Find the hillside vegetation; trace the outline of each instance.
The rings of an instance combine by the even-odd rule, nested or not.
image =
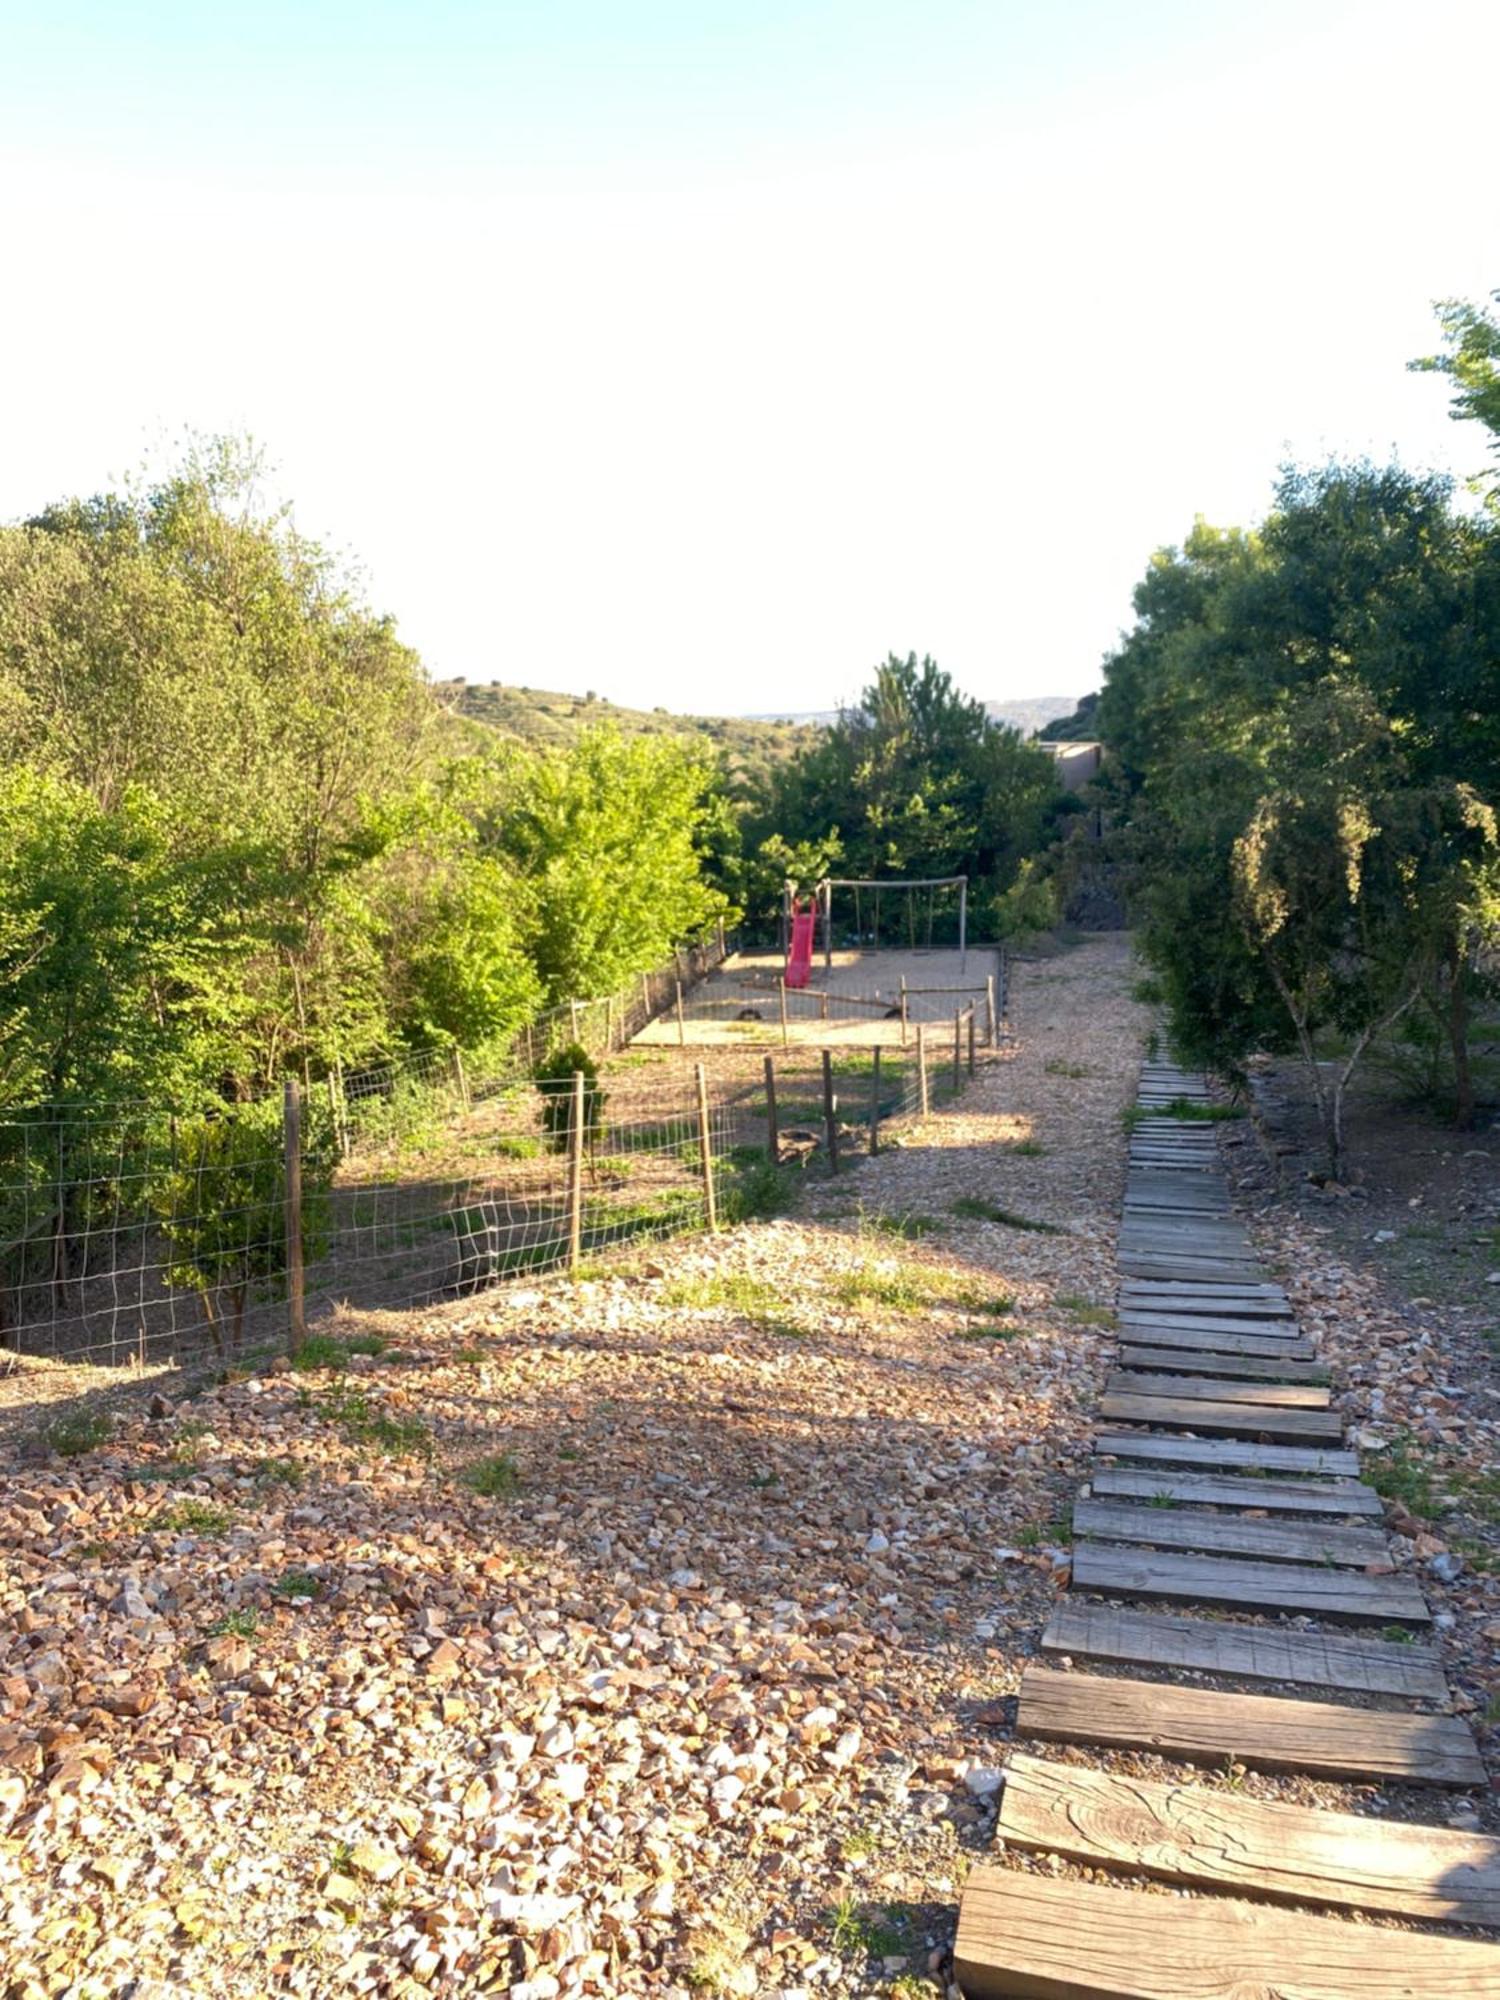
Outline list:
[[[692,716],[657,708],[648,711],[620,705],[592,693],[575,695],[500,683],[472,683],[460,680],[435,683],[436,696],[458,715],[486,725],[530,747],[547,750],[568,750],[589,732],[607,724],[625,736],[663,736],[710,746],[728,783],[747,794],[765,787],[774,769],[808,749],[821,731],[816,725],[739,717]]]

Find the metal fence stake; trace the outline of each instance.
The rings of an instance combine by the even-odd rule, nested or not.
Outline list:
[[[302,1225],[301,1095],[298,1080],[288,1076],[284,1086],[283,1123],[285,1177],[284,1225],[288,1305],[289,1352],[295,1358],[306,1339],[305,1304],[305,1280]]]
[[[575,1273],[581,1260],[582,1238],[582,1182],[586,1079],[583,1072],[574,1072],[568,1136],[568,1195],[569,1271]]]

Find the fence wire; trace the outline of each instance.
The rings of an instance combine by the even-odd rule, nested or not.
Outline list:
[[[698,1064],[662,1048],[637,1048],[605,1066],[574,1146],[570,1109],[507,1054],[472,1073],[453,1055],[362,1067],[300,1092],[301,1240],[308,1307],[401,1308],[463,1295],[519,1276],[572,1266],[707,1225],[710,1173],[719,1222],[730,1223],[782,1206],[787,1177],[853,1161],[883,1132],[951,1102],[970,1074],[967,1014],[956,1035],[946,1023],[925,1026],[906,1049],[848,1047],[818,1048],[697,1050]],[[285,1344],[288,1226],[286,1134],[280,1100],[185,1114],[138,1106],[0,1115],[0,1345],[15,1353],[116,1364],[218,1353],[225,1360]],[[654,994],[638,987],[639,1017],[618,999],[589,1019],[564,1007],[533,1031],[536,1059],[591,1032],[627,1038]],[[676,967],[656,982],[675,994]]]

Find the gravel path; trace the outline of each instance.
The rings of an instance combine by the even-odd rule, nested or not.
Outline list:
[[[953,1110],[836,1182],[809,1181],[796,1216],[667,1247],[611,1279],[510,1288],[427,1314],[346,1315],[320,1330],[385,1346],[336,1374],[276,1372],[120,1417],[107,1441],[72,1459],[8,1447],[0,1539],[0,1872],[0,1942],[14,2000],[44,1995],[466,1994],[941,1993],[962,1870],[990,1837],[997,1762],[1017,1681],[1067,1565],[1048,1528],[1079,1478],[1107,1332],[1128,1101],[1144,1032],[1123,939],[1105,938],[1015,971],[1019,1045]]]

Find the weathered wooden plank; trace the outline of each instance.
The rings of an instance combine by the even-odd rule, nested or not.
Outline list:
[[[1487,1942],[1412,1932],[1400,1933],[1331,1916],[1307,1915],[1221,1897],[1173,1897],[979,1865],[965,1879],[955,1950],[955,1978],[967,2000],[1231,2000],[1431,2000],[1500,2000],[1500,1948]]]
[[[1082,1862],[1143,1871],[1171,1882],[1305,1903],[1477,1925],[1500,1925],[1500,1842],[1482,1835],[1262,1801],[1241,1795],[1058,1764],[1017,1752],[1008,1759],[997,1835],[1008,1845],[1061,1854]]]
[[[1287,1300],[1272,1295],[1221,1289],[1207,1281],[1197,1283],[1135,1280],[1127,1276],[1122,1280],[1119,1295],[1121,1305],[1130,1309],[1171,1316],[1203,1316],[1242,1321],[1249,1320],[1292,1321],[1295,1317]]]
[[[1175,1315],[1125,1307],[1119,1313],[1121,1329],[1147,1344],[1192,1346],[1219,1353],[1312,1358],[1316,1352],[1312,1339],[1298,1332],[1292,1320],[1247,1322],[1219,1319],[1210,1315]]]
[[[1185,1347],[1124,1344],[1118,1351],[1118,1360],[1122,1368],[1133,1371],[1176,1372],[1199,1376],[1224,1378],[1244,1382],[1277,1382],[1327,1385],[1329,1378],[1328,1371],[1320,1362],[1284,1357],[1271,1358],[1227,1355]]]
[[[1322,1442],[1335,1445],[1343,1434],[1334,1412],[1251,1407],[1230,1402],[1161,1397],[1122,1392],[1107,1393],[1100,1403],[1101,1414],[1109,1421],[1189,1430],[1201,1434],[1246,1437],[1283,1442]]]
[[[1485,1768],[1468,1727],[1456,1717],[1389,1712],[1328,1703],[1084,1674],[1030,1665],[1021,1678],[1017,1735],[1146,1750],[1191,1761],[1240,1761],[1253,1768],[1381,1782],[1400,1782],[1464,1788],[1486,1782]]]
[[[1326,1410],[1331,1404],[1331,1391],[1325,1386],[1297,1383],[1219,1381],[1176,1374],[1154,1373],[1122,1369],[1107,1377],[1105,1392],[1278,1409]]]
[[[1041,1638],[1045,1653],[1138,1666],[1174,1668],[1350,1692],[1378,1693],[1437,1703],[1447,1699],[1447,1687],[1437,1652],[1420,1642],[1406,1644],[1345,1632],[1304,1631],[1288,1624],[1235,1623],[1074,1599],[1058,1603]]]
[[[1166,1256],[1155,1252],[1133,1251],[1126,1249],[1119,1252],[1119,1263],[1121,1270],[1133,1275],[1171,1277],[1193,1276],[1198,1270],[1226,1272],[1226,1262],[1221,1259],[1206,1260],[1196,1265],[1188,1259]],[[1255,1267],[1246,1265],[1247,1270]]]
[[[1134,1597],[1384,1623],[1427,1624],[1430,1616],[1419,1587],[1404,1575],[1371,1575],[1339,1568],[1155,1550],[1144,1546],[1076,1540],[1072,1552],[1072,1583],[1076,1589],[1110,1596]]]
[[[1379,1518],[1384,1508],[1375,1490],[1359,1481],[1280,1481],[1247,1477],[1099,1466],[1090,1470],[1093,1492],[1101,1497],[1166,1498],[1197,1506],[1228,1506],[1323,1516],[1358,1515]]]
[[[1132,1462],[1239,1471],[1292,1474],[1307,1477],[1357,1478],[1360,1470],[1358,1457],[1353,1451],[1243,1442],[1232,1439],[1184,1438],[1165,1433],[1123,1432],[1098,1435],[1094,1447],[1098,1454]]]
[[[1147,1281],[1127,1280],[1122,1287],[1122,1292],[1155,1296],[1159,1294],[1174,1295],[1189,1291],[1195,1296],[1215,1297],[1222,1296],[1246,1297],[1258,1300],[1270,1300],[1286,1305],[1286,1293],[1278,1283],[1265,1281],[1249,1284],[1203,1282],[1193,1287]]]
[[[1077,1501],[1073,1511],[1073,1533],[1077,1536],[1213,1555],[1248,1556],[1266,1560],[1316,1565],[1329,1563],[1356,1568],[1389,1560],[1389,1547],[1382,1533],[1366,1527],[1351,1527],[1321,1519],[1290,1521],[1255,1519],[1172,1503],[1156,1504],[1103,1497]]]

